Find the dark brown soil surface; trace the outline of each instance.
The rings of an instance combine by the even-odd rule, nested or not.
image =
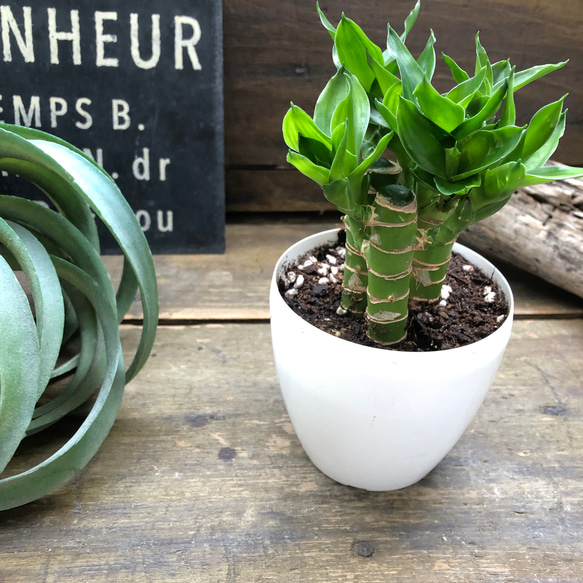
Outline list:
[[[461,255],[454,253],[444,285],[450,288],[449,296],[441,301],[424,305],[422,309],[410,308],[407,339],[399,345],[390,348],[405,351],[429,351],[442,350],[466,345],[488,336],[502,324],[508,313],[508,305],[497,284],[480,270],[466,261]],[[343,232],[337,243],[317,249],[301,258],[295,265],[289,266],[284,277],[279,283],[280,291],[286,302],[298,315],[320,329],[344,339],[368,346],[378,346],[366,336],[366,321],[348,314],[340,315],[336,312],[341,303],[343,272]]]

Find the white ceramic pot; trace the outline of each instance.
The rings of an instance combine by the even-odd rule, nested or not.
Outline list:
[[[513,310],[513,297],[509,284],[494,266],[474,251],[457,244],[454,249],[499,282],[509,304],[510,314],[498,330],[486,338],[467,346],[438,352],[416,353],[393,351],[367,347],[343,340],[319,330],[294,313],[283,300],[278,290],[277,279],[286,267],[303,254],[337,237],[335,229],[305,238],[288,249],[277,262],[271,283],[270,300],[272,341],[277,372],[286,408],[301,444],[314,465],[331,478],[343,484],[374,491],[394,490],[414,484],[429,473],[446,455],[459,439],[477,412],[495,376],[511,333]],[[358,363],[357,367],[349,367],[350,363]]]

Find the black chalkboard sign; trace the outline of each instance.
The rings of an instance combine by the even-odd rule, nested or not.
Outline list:
[[[220,252],[224,251],[224,176],[222,74],[222,9],[220,0],[161,0],[157,2],[136,0],[0,0],[0,117],[2,121],[41,129],[63,138],[89,153],[116,181],[132,207],[155,253]],[[3,177],[1,189],[5,192],[21,188],[16,179]],[[114,248],[105,232],[103,237],[104,253]]]

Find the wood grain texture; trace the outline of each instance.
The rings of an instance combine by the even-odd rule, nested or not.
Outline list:
[[[45,499],[0,515],[0,579],[3,583],[156,582],[364,581],[368,583],[403,582],[580,582],[583,578],[583,395],[579,389],[583,370],[583,322],[562,320],[517,322],[499,374],[472,426],[441,464],[417,485],[392,493],[370,493],[338,485],[318,472],[304,454],[286,414],[275,375],[267,324],[240,324],[160,328],[153,356],[141,375],[128,386],[118,420],[98,455],[74,482]],[[130,327],[123,329],[123,341],[128,349],[137,342],[138,330]]]
[[[339,222],[334,220],[299,220],[293,221],[251,223],[247,222],[228,225],[226,231],[226,253],[221,255],[158,255],[154,258],[158,279],[160,302],[160,319],[165,320],[253,320],[269,318],[268,295],[269,285],[275,263],[284,250],[299,239],[322,230],[339,226]],[[114,281],[118,281],[121,274],[121,258],[117,256],[105,256],[104,261]],[[135,301],[128,318],[141,320],[142,316],[141,304]]]
[[[284,167],[286,150],[281,134],[281,121],[291,101],[311,112],[317,97],[334,71],[331,56],[331,39],[320,23],[312,0],[224,0],[225,143],[227,167],[263,166]],[[424,2],[419,19],[408,43],[414,55],[423,49],[431,28],[436,33],[438,54],[441,50],[458,61],[463,68],[474,70],[474,36],[477,31],[493,62],[510,58],[519,70],[536,65],[570,59],[568,66],[520,91],[515,98],[521,123],[526,123],[538,108],[569,93],[565,104],[569,109],[567,130],[556,156],[561,162],[583,165],[583,86],[579,81],[583,76],[583,45],[580,40],[583,18],[579,0],[559,0],[552,2],[524,0],[482,0],[478,2],[463,0],[433,0]],[[360,24],[374,42],[383,47],[386,41],[386,21],[401,32],[403,20],[414,5],[413,0],[396,0],[388,4],[379,0],[353,1],[327,0],[319,3],[333,23],[338,22],[342,11]],[[450,87],[448,69],[440,62],[435,79],[440,91]],[[237,193],[230,184],[226,196],[237,198]]]
[[[274,266],[281,253],[297,240],[325,229],[339,227],[339,222],[333,215],[328,218],[284,218],[276,220],[266,217],[252,221],[227,224],[226,232],[226,253],[222,255],[158,255],[154,258],[158,279],[160,299],[160,315],[163,320],[192,322],[201,321],[263,320],[269,319],[268,292]],[[520,317],[540,317],[545,316],[578,317],[583,315],[583,300],[524,272],[511,265],[501,263],[492,256],[493,263],[499,263],[512,286],[516,297],[516,314]],[[104,261],[115,282],[121,274],[121,257],[105,256]],[[128,315],[130,320],[142,320],[141,303],[135,302]]]
[[[336,207],[330,203],[324,198],[321,188],[291,166],[285,169],[227,169],[225,178],[227,191],[226,210],[231,213],[284,212],[318,212],[335,211]]]

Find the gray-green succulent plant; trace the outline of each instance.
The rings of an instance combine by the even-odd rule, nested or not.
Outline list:
[[[39,187],[54,202],[55,210],[17,196],[0,195],[0,407],[0,510],[22,505],[53,491],[76,475],[96,453],[112,426],[118,411],[125,385],[138,373],[148,358],[155,338],[158,318],[157,284],[153,261],[147,242],[132,210],[110,176],[82,152],[64,141],[38,130],[0,123],[0,170],[18,175]],[[86,417],[74,435],[52,455],[19,473],[6,468],[25,436],[46,430],[66,415],[79,410],[86,411]],[[140,343],[126,371],[118,326],[134,300],[139,289],[145,319]],[[93,213],[100,218],[116,239],[124,256],[123,274],[116,291],[101,259],[97,228]]]

